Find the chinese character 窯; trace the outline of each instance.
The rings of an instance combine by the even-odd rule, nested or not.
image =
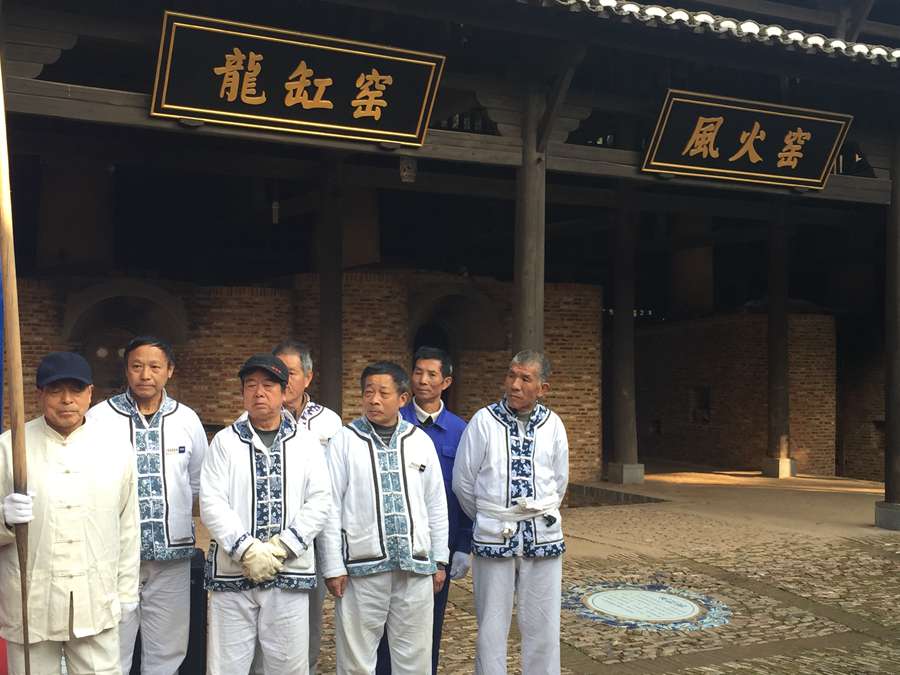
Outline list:
[[[388,107],[388,102],[383,98],[386,87],[394,83],[391,75],[382,75],[374,67],[370,74],[361,73],[355,83],[358,90],[357,98],[350,103],[355,109],[353,114],[354,118],[372,117],[376,120],[380,120],[383,108]]]
[[[751,131],[744,131],[741,133],[740,140],[742,144],[741,148],[727,161],[733,162],[747,154],[753,165],[764,160],[756,150],[754,144],[756,140],[763,141],[766,139],[766,132],[762,129],[758,121],[755,120]]]
[[[777,167],[781,168],[786,167],[796,169],[798,162],[803,156],[802,148],[806,141],[810,140],[812,136],[811,132],[804,131],[800,126],[794,131],[789,131],[784,138],[784,146],[782,150],[778,155]]]
[[[225,64],[213,69],[214,73],[223,77],[219,96],[230,102],[235,101],[240,93],[241,102],[251,105],[260,105],[266,101],[265,91],[257,95],[256,90],[256,81],[261,69],[260,62],[264,59],[263,55],[250,51],[248,59],[240,49],[235,46],[231,54],[225,54]],[[244,65],[245,59],[247,59],[246,71]],[[244,73],[241,81],[240,72]]]
[[[301,60],[297,68],[293,71],[284,85],[286,92],[284,100],[285,106],[290,107],[297,104],[301,105],[303,109],[333,109],[333,102],[323,98],[326,89],[333,84],[333,78],[321,78],[311,79],[314,74],[314,70],[307,67],[305,60]],[[314,95],[311,99],[307,90],[312,83],[316,88]]]
[[[699,116],[695,128],[691,137],[682,152],[682,155],[694,156],[700,154],[705,158],[709,157],[718,158],[719,154],[719,149],[715,146],[717,133],[724,122],[724,117],[707,117]]]

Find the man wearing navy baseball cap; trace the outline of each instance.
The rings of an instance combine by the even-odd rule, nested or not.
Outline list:
[[[325,523],[331,504],[330,481],[323,448],[316,436],[299,428],[294,416],[283,407],[290,369],[272,353],[251,356],[239,370],[245,413],[214,437],[201,469],[200,496],[201,518],[212,536],[206,565],[206,587],[208,591],[208,675],[230,675],[249,672],[258,640],[264,672],[268,675],[305,675],[308,671],[309,590],[316,586],[316,566],[313,541]]]
[[[58,673],[63,655],[69,675],[118,675],[120,670],[118,626],[120,619],[137,607],[139,557],[137,504],[132,460],[121,448],[107,439],[97,425],[85,419],[93,391],[91,368],[82,356],[67,351],[48,354],[38,366],[36,382],[41,416],[25,424],[25,443],[28,455],[27,495],[12,492],[11,432],[0,435],[0,494],[6,495],[3,501],[3,521],[0,525],[0,635],[8,641],[9,674],[24,674],[24,662],[20,578],[13,525],[32,522],[28,536],[30,588],[28,614],[31,668],[34,673]]]

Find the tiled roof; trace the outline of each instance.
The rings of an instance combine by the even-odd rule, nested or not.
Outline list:
[[[566,9],[575,12],[588,12],[598,17],[642,24],[652,27],[659,26],[688,29],[698,33],[718,34],[747,42],[782,46],[789,50],[843,57],[875,64],[885,63],[897,68],[900,63],[900,48],[841,40],[818,33],[810,33],[797,29],[789,29],[777,24],[767,24],[752,20],[744,20],[720,16],[706,11],[690,11],[657,4],[640,3],[629,0],[516,0],[522,3]]]

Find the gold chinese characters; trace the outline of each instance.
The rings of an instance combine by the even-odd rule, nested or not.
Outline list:
[[[221,78],[219,98],[231,103],[239,100],[246,105],[263,105],[267,100],[266,90],[258,90],[258,80],[262,71],[263,54],[252,51],[247,54],[235,46],[231,52],[224,55],[224,64],[212,69],[213,73]],[[332,77],[315,77],[315,69],[304,60],[300,61],[283,83],[285,93],[283,101],[285,107],[300,106],[303,110],[320,109],[334,110],[334,102],[327,94],[334,81]],[[374,66],[370,72],[361,72],[355,82],[356,94],[349,104],[353,111],[353,119],[368,118],[380,121],[383,111],[390,106],[386,96],[387,88],[394,83],[393,75],[380,73]]]
[[[705,159],[710,157],[716,160],[719,156],[718,135],[725,121],[725,116],[710,117],[698,116],[694,129],[682,152],[682,156],[694,157],[698,155]],[[761,144],[767,139],[767,134],[759,121],[754,121],[751,129],[742,131],[739,138],[740,146],[726,161],[733,163],[745,158],[753,165],[765,161],[756,142]],[[802,150],[805,143],[812,139],[812,133],[798,126],[786,134],[783,140],[784,145],[777,155],[777,168],[796,169],[803,156]]]

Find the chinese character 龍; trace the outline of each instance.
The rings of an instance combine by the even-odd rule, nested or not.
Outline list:
[[[230,102],[235,101],[239,95],[242,102],[251,105],[260,105],[266,101],[265,91],[257,95],[256,88],[256,81],[261,69],[260,62],[264,59],[263,55],[250,51],[249,58],[236,46],[230,54],[225,54],[225,64],[213,69],[214,74],[222,76],[222,82],[219,96]],[[245,70],[245,60],[247,61]]]
[[[707,117],[699,116],[695,128],[691,137],[682,152],[682,155],[694,156],[700,154],[705,158],[709,157],[718,158],[719,154],[719,150],[716,146],[716,137],[720,128],[724,122],[724,117]]]
[[[728,159],[729,162],[733,162],[739,159],[745,155],[747,155],[753,165],[764,160],[757,151],[754,145],[755,141],[764,141],[766,138],[766,132],[762,129],[758,121],[755,120],[751,131],[742,131],[740,138],[742,145],[738,151]]]
[[[323,98],[327,88],[333,84],[333,78],[313,78],[314,70],[308,67],[305,60],[301,60],[284,85],[286,92],[284,100],[285,106],[289,107],[299,104],[305,109],[333,109],[333,102]],[[316,89],[311,99],[307,90],[312,83]]]
[[[358,90],[357,98],[352,101],[351,105],[355,109],[353,115],[355,119],[366,117],[371,117],[376,120],[380,120],[383,108],[387,107],[388,103],[384,98],[384,92],[387,86],[393,84],[393,77],[389,75],[382,75],[374,67],[370,74],[361,73],[355,83]]]
[[[794,169],[797,167],[799,159],[803,157],[802,148],[806,141],[810,140],[812,136],[811,132],[804,131],[800,126],[796,130],[789,131],[784,138],[784,146],[782,150],[778,155],[777,167],[780,168],[786,167]]]

